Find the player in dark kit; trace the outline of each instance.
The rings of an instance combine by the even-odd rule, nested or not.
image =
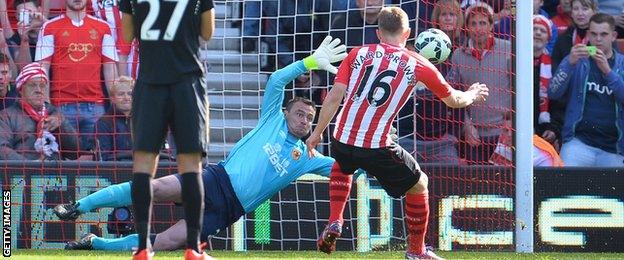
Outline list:
[[[214,29],[214,5],[212,0],[183,0],[171,1],[149,0],[120,0],[120,9],[123,13],[122,19],[123,35],[127,42],[131,42],[136,37],[139,41],[140,47],[139,60],[140,66],[137,80],[133,94],[132,131],[134,142],[132,191],[131,195],[135,213],[135,224],[139,238],[139,246],[132,259],[151,259],[153,253],[148,242],[152,202],[152,191],[151,182],[156,170],[158,153],[168,129],[172,130],[178,151],[178,169],[181,174],[182,198],[184,206],[187,231],[185,259],[208,259],[209,256],[199,251],[199,238],[203,209],[204,190],[202,180],[199,174],[202,170],[202,157],[208,149],[209,114],[208,99],[204,78],[204,71],[197,54],[199,50],[199,36],[208,41],[212,36]]]

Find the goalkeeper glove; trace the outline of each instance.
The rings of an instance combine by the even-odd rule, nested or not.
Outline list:
[[[346,46],[344,44],[340,44],[340,39],[337,38],[332,40],[332,36],[327,36],[320,45],[314,52],[312,55],[304,59],[305,67],[309,70],[322,69],[334,74],[337,74],[338,69],[330,63],[341,61],[347,56],[346,50]]]

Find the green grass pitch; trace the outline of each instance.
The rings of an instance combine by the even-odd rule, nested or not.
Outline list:
[[[402,259],[404,255],[403,251],[390,251],[362,253],[354,252],[338,252],[334,253],[330,256],[320,252],[310,251],[252,251],[244,252],[222,251],[211,251],[210,254],[219,259],[332,259],[336,258],[343,259]],[[624,253],[547,253],[525,254],[518,254],[511,252],[471,252],[463,251],[441,252],[437,251],[439,255],[447,259],[540,259],[544,260],[567,259],[591,260],[598,259],[624,259]],[[44,259],[51,260],[74,259],[90,259],[113,260],[122,259],[126,260],[130,259],[130,252],[92,251],[37,250],[13,250],[11,259]],[[182,259],[183,251],[175,251],[173,252],[157,252],[154,259]]]

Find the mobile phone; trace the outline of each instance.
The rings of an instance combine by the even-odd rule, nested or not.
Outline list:
[[[591,56],[595,55],[597,51],[597,47],[595,46],[587,46],[587,50],[590,56]]]
[[[25,25],[29,25],[30,21],[30,11],[25,9],[23,9],[19,12],[18,21],[19,21],[23,23]]]

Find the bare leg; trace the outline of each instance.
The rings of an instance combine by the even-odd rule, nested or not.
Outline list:
[[[157,168],[157,162],[158,154],[153,153],[149,152],[139,151],[135,151],[133,154],[133,173],[144,173],[154,176]]]
[[[201,173],[202,171],[202,161],[201,154],[199,153],[188,153],[186,154],[179,154],[178,157],[177,162],[179,173],[196,172]]]
[[[156,235],[155,244],[154,242],[153,249],[157,251],[166,250],[177,250],[183,248],[185,244],[186,238],[186,220],[179,220],[178,222],[163,232]]]
[[[153,193],[153,198],[155,202],[170,202],[181,203],[182,199],[181,184],[179,179],[174,175],[167,175],[167,176],[156,179],[152,181]]]

